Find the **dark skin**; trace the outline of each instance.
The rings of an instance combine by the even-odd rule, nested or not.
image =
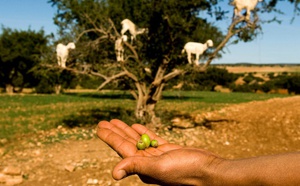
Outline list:
[[[134,124],[131,127],[119,120],[115,119],[110,121],[101,121],[98,125],[97,135],[123,158],[115,167],[112,174],[114,179],[119,180],[124,178],[133,174],[137,174],[143,182],[147,183],[163,185],[300,185],[300,153],[291,153],[280,155],[268,156],[236,160],[228,160],[220,157],[208,151],[197,148],[185,147],[176,144],[172,144],[158,136],[144,126],[139,124]],[[136,144],[140,137],[144,133],[148,134],[151,139],[157,139],[159,146],[156,148],[148,148],[144,150],[138,150]]]

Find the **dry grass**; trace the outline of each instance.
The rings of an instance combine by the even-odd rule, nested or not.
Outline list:
[[[292,72],[300,72],[300,66],[298,65],[284,65],[286,66],[279,65],[261,66],[256,65],[250,66],[243,66],[237,65],[235,66],[219,66],[222,68],[226,68],[229,72],[234,73],[248,73],[252,72],[261,73],[273,73]]]

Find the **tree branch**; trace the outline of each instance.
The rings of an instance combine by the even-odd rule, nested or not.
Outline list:
[[[82,16],[86,18],[90,24],[92,24],[94,28],[92,29],[90,29],[86,30],[79,34],[78,38],[77,36],[77,41],[85,34],[91,32],[99,33],[105,36],[101,36],[100,39],[104,39],[109,38],[111,34],[110,30],[113,28],[116,33],[118,33],[115,28],[114,24],[110,18],[109,17],[108,21],[110,25],[110,27],[106,29],[104,29],[101,25],[99,26],[96,25],[95,21],[93,21],[87,13],[83,13]]]
[[[175,69],[175,70],[168,74],[163,77],[163,81],[166,82],[170,80],[179,75],[181,75],[187,72],[188,71],[184,70]]]
[[[224,39],[217,47],[214,51],[209,57],[207,61],[204,66],[205,67],[201,67],[200,71],[205,71],[212,61],[217,55],[219,51],[223,49],[231,37],[240,32],[244,29],[245,29],[250,25],[248,24],[245,26],[235,30],[235,26],[240,23],[247,20],[246,19],[244,16],[243,16],[233,20],[233,21],[229,27],[228,30],[227,34]]]
[[[106,78],[104,82],[97,88],[98,91],[102,89],[104,86],[112,81],[121,77],[127,75],[127,72],[123,71],[118,74],[114,75],[110,77],[106,77],[105,75]]]

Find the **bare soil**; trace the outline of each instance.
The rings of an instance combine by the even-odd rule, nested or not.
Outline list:
[[[265,101],[257,101],[229,106],[217,111],[199,114],[194,116],[195,121],[205,121],[205,126],[197,126],[193,128],[184,129],[174,128],[170,130],[165,129],[157,132],[162,136],[172,142],[180,144],[208,149],[226,158],[234,159],[237,158],[244,158],[262,155],[281,153],[300,150],[300,96],[292,96],[294,97],[272,99]],[[138,185],[144,185],[137,176],[132,176],[121,181],[116,181],[112,179],[111,174],[112,169],[120,159],[116,153],[94,135],[95,131],[90,134],[91,139],[75,140],[63,140],[59,142],[45,144],[37,141],[35,136],[28,136],[18,139],[14,142],[14,148],[6,149],[2,149],[2,155],[0,163],[0,170],[8,166],[18,167],[22,170],[23,182],[19,185],[26,186],[37,185],[41,186],[58,185],[66,186],[101,185],[131,186]],[[39,135],[46,135],[60,131],[67,131],[71,129],[59,128],[54,130],[43,133]],[[32,138],[31,143],[28,138]]]

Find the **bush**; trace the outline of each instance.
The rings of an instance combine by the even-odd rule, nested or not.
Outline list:
[[[261,87],[259,89],[264,92],[267,93],[276,88],[275,87],[275,86],[273,81],[268,81],[263,84],[259,86]]]
[[[291,76],[284,74],[286,75],[282,75],[275,77],[269,81],[264,83],[265,84],[260,85],[260,90],[262,90],[264,92],[268,92],[275,89],[288,89],[288,92],[291,93],[300,94],[300,75],[291,75]]]
[[[240,85],[234,85],[234,83],[231,87],[230,85],[230,89],[234,92],[253,92],[253,89],[248,84]]]
[[[184,77],[176,78],[169,82],[166,88],[170,89],[179,82],[184,82],[184,84],[182,88],[182,90],[193,90],[208,91],[212,91],[216,85],[221,85],[224,87],[229,87],[229,85],[233,83],[238,77],[238,75],[231,73],[229,73],[226,69],[214,67],[212,66],[213,67],[209,67],[206,71],[201,73],[197,72],[193,72],[189,74],[185,74]]]
[[[300,75],[293,75],[295,76],[290,76],[286,79],[286,83],[285,85],[289,92],[290,93],[300,94]]]
[[[35,88],[35,92],[38,93],[47,94],[51,94],[55,92],[54,90],[54,86],[51,83],[47,78],[44,78],[40,79],[40,80],[38,84]]]
[[[103,81],[103,79],[98,77],[85,75],[81,75],[79,79],[79,82],[78,83],[82,88],[87,89],[95,89],[99,87]]]
[[[66,70],[59,71],[51,69],[52,70],[45,70],[45,68],[43,72],[42,69],[39,74],[36,74],[36,76],[37,82],[35,87],[36,93],[47,93],[47,94],[56,92],[55,91],[55,85],[61,85],[62,89],[67,88],[75,88],[78,83],[76,74]]]
[[[253,76],[252,73],[250,73],[245,77],[243,79],[247,84],[253,82],[254,81],[259,82],[263,82],[264,80],[262,78]]]

